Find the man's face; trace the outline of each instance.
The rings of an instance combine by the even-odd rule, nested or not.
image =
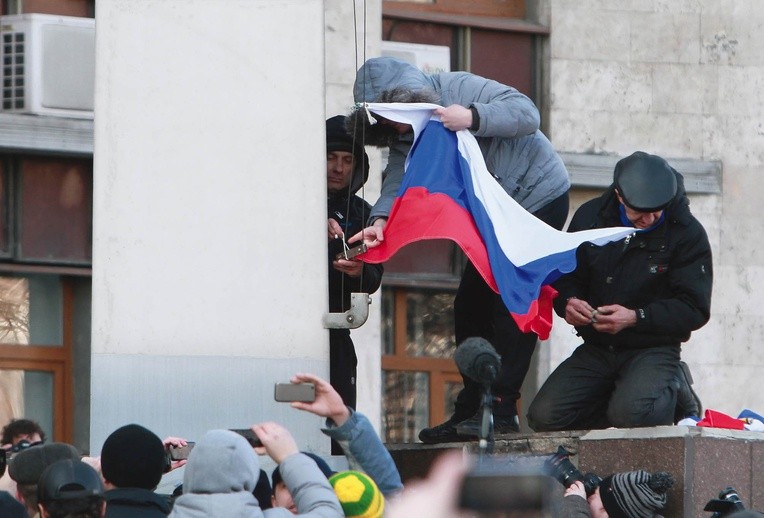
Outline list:
[[[327,186],[329,193],[337,193],[346,189],[350,183],[352,178],[353,166],[353,157],[352,153],[344,151],[332,151],[327,153]]]
[[[649,228],[657,222],[663,214],[663,210],[652,212],[643,212],[632,209],[625,204],[620,194],[617,194],[619,202],[623,205],[627,219],[633,224],[635,228],[644,229]]]
[[[283,482],[278,482],[273,489],[273,493],[271,498],[273,507],[282,507],[287,509],[293,514],[297,514],[297,509],[289,490]]]
[[[29,443],[33,444],[41,441],[41,436],[36,432],[29,434],[23,434],[15,435],[12,440],[11,445],[15,445],[23,440],[27,440]]]
[[[398,134],[403,135],[414,130],[411,125],[383,118],[384,117],[378,117],[379,122],[384,125],[392,127]]]
[[[591,518],[608,518],[609,516],[603,505],[600,495],[600,490],[598,486],[595,491],[587,500],[589,505]]]

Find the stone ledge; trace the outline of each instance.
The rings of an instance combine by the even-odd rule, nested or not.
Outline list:
[[[560,445],[574,454],[570,459],[584,473],[591,472],[603,477],[613,473],[643,469],[651,472],[668,471],[674,475],[676,482],[669,494],[669,505],[662,514],[667,517],[710,516],[702,510],[706,503],[727,487],[734,487],[748,509],[764,509],[764,433],[713,428],[676,426],[662,426],[649,428],[578,431],[505,435],[496,437],[494,454],[516,458],[520,462],[539,462],[538,456],[555,453]],[[469,453],[478,453],[478,443],[474,441],[434,445],[412,444],[390,444],[388,448],[405,482],[426,476],[432,463],[439,454],[447,450],[460,449]]]
[[[612,182],[614,166],[623,157],[615,155],[605,155],[581,153],[559,152],[570,174],[572,186],[579,187],[607,188]],[[684,176],[685,188],[688,193],[711,194],[722,194],[722,163],[718,161],[708,161],[693,159],[679,159],[667,158],[668,163]]]

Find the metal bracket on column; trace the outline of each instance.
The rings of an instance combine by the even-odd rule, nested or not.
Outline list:
[[[342,313],[328,313],[324,315],[323,324],[325,329],[354,329],[363,325],[368,318],[369,312],[369,306],[371,303],[371,296],[367,293],[351,293],[351,301],[350,308],[346,311]]]

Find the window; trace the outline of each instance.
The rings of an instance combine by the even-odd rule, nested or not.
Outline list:
[[[452,359],[455,347],[453,332],[453,290],[385,287],[383,291],[383,353],[382,358],[384,399],[382,413],[383,435],[388,442],[414,442],[420,429],[427,426],[432,422],[440,422],[450,415],[456,395],[461,387],[461,377]]]
[[[92,236],[92,161],[87,159],[26,157],[20,158],[7,156],[0,159],[1,183],[0,201],[3,205],[0,209],[5,216],[0,231],[0,253],[2,257],[18,262],[31,263],[65,264],[83,266],[89,266],[91,262]]]
[[[92,159],[46,156],[0,155],[0,212],[3,216],[0,226],[0,427],[12,417],[25,417],[38,421],[53,440],[70,442],[85,452],[89,447],[90,329],[92,233]]]
[[[2,2],[2,14],[14,14],[35,13],[52,14],[81,17],[94,17],[95,11],[95,0],[6,0]]]
[[[52,440],[71,442],[87,447],[87,435],[82,425],[74,432],[74,370],[89,372],[89,354],[74,354],[81,349],[89,350],[89,343],[83,344],[79,325],[75,325],[75,321],[89,320],[89,292],[83,300],[82,280],[55,275],[41,274],[16,275],[3,273],[0,277],[0,402],[0,423],[5,424],[12,418],[26,417],[39,422]],[[77,383],[89,385],[89,379],[78,377]],[[88,363],[84,368],[81,361]]]

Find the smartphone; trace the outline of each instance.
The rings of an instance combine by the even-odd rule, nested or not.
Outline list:
[[[505,512],[514,511],[521,512],[523,517],[540,517],[553,516],[549,511],[551,504],[550,500],[554,494],[555,482],[551,477],[539,475],[528,475],[492,474],[488,475],[472,474],[467,474],[462,482],[459,495],[459,508],[482,512]]]
[[[182,446],[178,447],[170,446],[169,449],[169,453],[170,459],[174,461],[183,460],[187,460],[192,449],[194,448],[195,444],[194,442],[188,442],[186,446]]]
[[[274,399],[278,402],[311,402],[315,401],[315,386],[311,383],[302,383],[298,384],[290,383],[276,383],[274,391]]]
[[[262,446],[262,443],[255,433],[250,429],[230,429],[230,431],[234,432],[244,437],[249,443],[253,447],[257,447]]]
[[[336,260],[344,259],[349,260],[361,254],[366,252],[368,248],[366,244],[361,244],[351,248],[342,252],[338,253],[335,257]]]

